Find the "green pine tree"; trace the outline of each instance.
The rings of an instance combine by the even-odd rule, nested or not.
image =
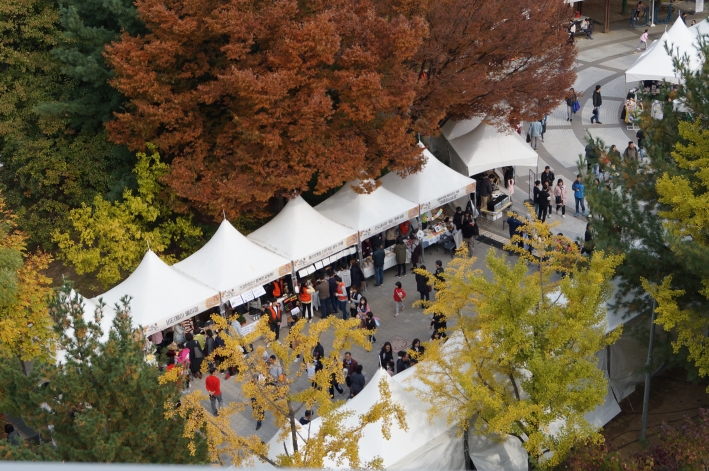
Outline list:
[[[29,376],[24,376],[19,368],[9,361],[0,364],[5,392],[5,407],[56,444],[46,443],[33,450],[41,459],[82,462],[171,463],[206,463],[206,446],[199,436],[193,456],[183,435],[184,423],[178,416],[165,419],[165,406],[178,407],[181,395],[175,383],[160,385],[158,381],[159,371],[144,360],[141,344],[131,324],[128,298],[117,312],[108,339],[104,342],[99,341],[103,333],[99,325],[105,307],[98,308],[94,319],[84,319],[82,306],[78,297],[64,294],[73,292],[71,283],[65,283],[54,300],[51,308],[65,358],[61,365],[49,364],[36,364]],[[0,448],[0,454],[8,452]]]

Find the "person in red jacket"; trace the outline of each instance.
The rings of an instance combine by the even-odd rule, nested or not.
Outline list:
[[[223,408],[223,403],[222,394],[220,388],[220,379],[215,375],[216,369],[212,367],[209,371],[209,375],[206,379],[205,383],[206,389],[209,395],[212,411],[215,416],[219,415],[218,414],[218,410],[216,406],[217,401],[219,404],[219,409]]]
[[[396,304],[396,312],[395,317],[399,315],[400,309],[403,313],[404,307],[403,299],[404,300],[406,296],[405,290],[403,290],[401,282],[396,282],[394,293],[393,297]]]

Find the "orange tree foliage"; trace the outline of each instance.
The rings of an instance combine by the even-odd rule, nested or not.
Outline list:
[[[271,197],[307,190],[312,184],[317,192],[326,191],[350,180],[376,178],[386,167],[406,173],[418,169],[422,162],[409,128],[408,112],[415,96],[417,73],[405,64],[415,54],[428,30],[420,17],[380,16],[370,0],[138,0],[135,5],[150,34],[139,37],[124,36],[106,49],[106,58],[116,72],[112,84],[131,100],[108,126],[112,140],[138,151],[149,141],[156,143],[173,168],[167,180],[174,192],[215,215],[225,208],[228,217],[263,206]]]
[[[474,115],[487,115],[497,118],[502,122],[521,119],[536,120],[559,104],[576,78],[572,68],[576,53],[575,47],[569,44],[566,26],[574,11],[560,0],[525,0],[503,1],[479,0],[378,0],[384,12],[399,12],[408,17],[423,16],[429,26],[430,33],[416,53],[414,63],[425,74],[411,110],[412,126],[423,134],[436,133],[439,122],[447,117],[458,119],[468,118]]]

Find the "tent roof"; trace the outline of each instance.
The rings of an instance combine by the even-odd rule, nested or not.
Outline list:
[[[709,19],[704,19],[693,26],[689,27],[689,31],[697,36],[705,35],[709,35]]]
[[[463,469],[462,454],[462,444],[448,426],[444,417],[435,417],[433,423],[429,423],[427,413],[428,407],[420,401],[414,392],[410,392],[391,378],[383,369],[378,369],[361,392],[342,406],[345,410],[354,411],[353,415],[345,420],[345,426],[352,426],[359,422],[358,416],[366,412],[380,399],[379,384],[382,379],[387,382],[391,393],[392,400],[398,402],[405,410],[408,430],[403,430],[393,425],[391,432],[391,437],[388,441],[383,436],[380,423],[371,424],[366,427],[362,438],[359,443],[361,461],[369,461],[376,457],[382,457],[385,470],[417,469]],[[278,440],[279,431],[269,442],[269,458],[274,458],[283,452],[283,442]],[[317,417],[310,424],[311,435],[320,429],[322,419]],[[338,465],[333,461],[325,460],[325,467],[336,469],[346,469],[348,464]],[[290,453],[292,446],[289,439],[285,443]],[[427,451],[423,457],[420,453],[423,449]],[[456,452],[452,452],[451,448],[459,447]],[[307,427],[303,432],[307,435]],[[411,455],[417,457],[412,460]]]
[[[533,166],[537,164],[538,154],[515,132],[501,132],[494,126],[484,121],[471,132],[450,141],[450,144],[468,169],[468,175],[474,175],[494,168],[506,166]]]
[[[68,296],[61,301],[67,307],[73,298],[78,295],[78,301],[83,304],[83,316],[85,321],[94,321],[95,312],[98,307],[98,303],[90,299],[85,298],[79,294],[72,290]],[[101,328],[103,333],[101,338],[101,342],[105,342],[108,338],[116,313],[112,306],[106,305],[103,310],[103,317],[100,323]],[[66,355],[66,350],[58,349],[55,356],[56,364],[63,363]],[[67,336],[74,338],[74,332],[72,328],[68,328],[65,332]]]
[[[127,295],[131,296],[130,309],[134,325],[143,327],[148,335],[166,328],[218,304],[219,298],[217,291],[190,277],[170,267],[149,249],[140,264],[128,278],[107,292],[92,299],[94,301],[101,299],[110,306],[120,303],[120,299]]]
[[[265,248],[295,263],[296,268],[310,264],[357,242],[355,231],[331,220],[321,214],[310,206],[300,195],[287,202],[281,212],[265,225],[248,235],[248,239]]]
[[[262,285],[280,277],[290,272],[290,261],[252,242],[240,233],[225,218],[211,239],[199,250],[184,260],[173,265],[174,268],[223,293],[227,299],[254,288],[257,285]]]
[[[687,54],[690,59],[690,68],[695,69],[700,65],[700,57],[695,46],[696,38],[687,28],[679,18],[670,30],[666,31],[659,40],[655,41],[635,62],[626,72],[626,82],[631,82],[643,80],[665,80],[672,83],[679,83],[680,78],[675,71],[672,56],[665,49],[665,45],[670,45],[675,54],[683,55]]]
[[[409,175],[403,178],[393,171],[381,178],[382,187],[403,198],[422,206],[422,210],[426,210],[441,206],[466,194],[474,191],[474,187],[467,188],[475,183],[468,177],[464,176],[442,163],[426,149],[423,149],[423,153],[426,158],[426,162],[421,170],[417,173]]]
[[[468,133],[475,129],[479,125],[483,122],[484,117],[473,117],[473,118],[461,121],[456,121],[449,119],[441,128],[441,134],[449,141]]]
[[[362,237],[368,237],[416,216],[418,212],[418,204],[401,197],[381,186],[368,194],[357,194],[352,188],[351,184],[346,184],[343,188],[315,208],[319,213],[328,218],[343,225],[359,231]]]

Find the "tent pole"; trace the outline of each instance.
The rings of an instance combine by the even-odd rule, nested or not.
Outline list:
[[[419,221],[419,230],[423,231],[422,224],[421,206],[419,203],[418,207],[419,217],[418,215]],[[421,246],[422,250],[421,251],[421,262],[425,264],[424,253],[423,240],[422,238],[419,242]]]
[[[357,250],[359,259],[360,269],[363,263],[363,255],[361,237],[359,230],[358,233],[358,237]],[[364,284],[364,290],[366,293],[367,289],[367,284],[365,279]]]
[[[653,352],[655,329],[655,300],[653,297],[653,302],[650,323],[650,336],[646,366],[645,383],[643,399],[643,406],[641,424],[640,441],[644,441],[646,438],[646,433],[649,409],[650,390],[652,374]]]

